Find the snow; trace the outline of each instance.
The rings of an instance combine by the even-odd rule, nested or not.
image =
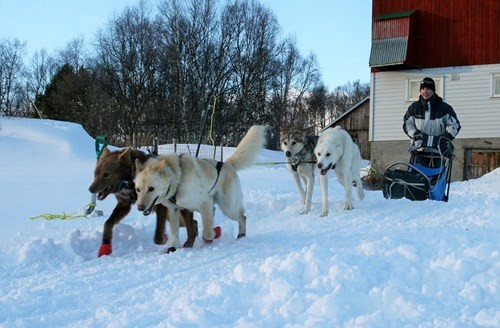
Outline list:
[[[237,225],[216,211],[216,222],[222,226],[223,237],[209,246],[198,238],[193,249],[180,249],[172,254],[164,254],[165,247],[153,244],[154,216],[145,217],[135,209],[114,230],[113,255],[97,258],[103,224],[115,205],[114,196],[98,203],[97,209],[104,212],[104,217],[93,216],[71,220],[29,219],[46,213],[79,215],[90,200],[89,190],[96,158],[93,139],[77,124],[47,120],[17,119],[1,117],[0,122],[1,181],[2,187],[0,225],[0,327],[387,327],[500,327],[499,258],[500,168],[476,180],[452,183],[449,202],[396,200],[385,200],[381,191],[366,191],[365,201],[359,201],[354,194],[354,210],[343,211],[342,190],[333,173],[329,177],[330,216],[319,218],[320,202],[319,186],[315,187],[311,214],[299,215],[301,204],[291,176],[283,165],[257,165],[240,173],[248,222],[247,237],[236,241]],[[283,162],[282,152],[264,150],[259,156],[259,162]],[[185,230],[181,230],[181,240],[185,240]]]

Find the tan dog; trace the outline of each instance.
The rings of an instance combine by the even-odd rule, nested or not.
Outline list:
[[[316,156],[314,153],[314,149],[317,143],[318,136],[307,136],[305,131],[293,130],[295,131],[284,131],[280,132],[280,144],[285,156],[287,168],[292,175],[302,200],[304,207],[300,214],[306,214],[310,212],[312,195],[314,190],[315,178],[314,174],[316,165]],[[326,176],[319,175],[320,187],[326,183]],[[323,203],[323,208],[327,205]]]
[[[246,218],[242,204],[242,192],[239,178],[236,172],[254,164],[259,151],[263,148],[266,137],[266,127],[257,125],[252,127],[238,145],[234,152],[224,163],[211,159],[202,159],[187,155],[181,155],[171,154],[148,159],[144,164],[136,159],[137,172],[135,180],[137,196],[137,209],[143,212],[147,216],[156,205],[161,204],[167,207],[169,216],[171,237],[168,241],[169,251],[174,251],[179,245],[178,234],[180,209],[200,212],[203,222],[203,238],[207,241],[212,241],[216,236],[213,226],[214,222],[214,205],[217,204],[224,214],[231,219],[238,222],[238,238],[244,237],[246,233]]]
[[[112,246],[111,246],[113,227],[117,224],[130,212],[132,204],[134,204],[137,197],[133,183],[136,170],[136,161],[143,164],[150,156],[139,150],[128,148],[112,152],[106,147],[96,165],[94,176],[94,180],[89,188],[90,193],[98,193],[97,200],[103,200],[111,193],[115,194],[117,203],[111,215],[104,224],[102,244],[98,252],[98,256],[108,255],[112,253]],[[167,208],[159,204],[155,209],[157,220],[154,241],[157,244],[166,244],[165,228],[167,216]],[[187,230],[188,238],[183,247],[193,247],[197,233],[196,221],[193,220],[193,213],[188,211],[181,211],[182,218]]]

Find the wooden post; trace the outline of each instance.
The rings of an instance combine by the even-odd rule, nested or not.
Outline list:
[[[153,153],[154,155],[158,155],[159,154],[158,150],[159,152],[158,145],[158,139],[156,136],[153,140]]]

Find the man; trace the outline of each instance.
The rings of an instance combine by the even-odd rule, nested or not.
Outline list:
[[[441,139],[453,140],[460,131],[461,126],[454,109],[435,93],[435,84],[433,79],[429,77],[425,77],[420,83],[420,93],[419,100],[411,104],[404,116],[403,130],[413,141],[416,148],[425,147],[433,145]]]

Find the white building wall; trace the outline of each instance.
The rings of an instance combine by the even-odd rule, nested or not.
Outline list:
[[[491,97],[491,80],[492,74],[500,74],[500,64],[492,65],[440,68],[421,70],[411,70],[371,73],[370,110],[370,141],[408,140],[402,129],[404,115],[408,107],[413,101],[406,101],[407,93],[407,79],[421,79],[426,76],[443,79],[443,94],[437,93],[454,108],[461,123],[462,128],[457,138],[487,138],[500,137],[500,97]]]

